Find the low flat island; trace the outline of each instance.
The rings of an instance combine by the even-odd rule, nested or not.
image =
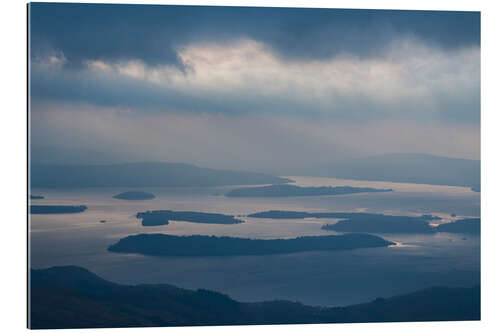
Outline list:
[[[386,233],[431,233],[435,231],[433,227],[429,225],[428,221],[420,217],[400,216],[394,216],[382,215],[380,216],[358,216],[345,219],[333,224],[327,224],[321,227],[325,230],[332,230],[342,232],[363,232]]]
[[[198,223],[221,224],[234,224],[243,223],[244,221],[236,218],[232,215],[187,211],[158,210],[137,213],[136,217],[142,219],[142,226],[152,226],[167,225],[170,220],[177,221]]]
[[[154,199],[155,195],[154,194],[142,191],[130,191],[126,192],[123,192],[112,197],[116,199],[127,200],[147,200]]]
[[[443,232],[469,234],[480,234],[480,218],[463,219],[448,223],[444,223],[437,226],[431,226],[428,221],[418,217],[398,216],[383,216],[379,217],[356,217],[343,220],[333,224],[327,224],[322,226],[322,230],[332,230],[340,232],[360,232],[383,233],[428,233]]]
[[[441,224],[435,228],[439,232],[457,233],[476,234],[480,234],[480,218],[470,218],[466,219],[462,219],[449,223]]]
[[[322,225],[322,230],[331,230],[341,232],[357,232],[380,233],[430,233],[438,231],[443,231],[430,225],[429,221],[441,220],[440,217],[427,214],[419,216],[396,216],[372,213],[330,212],[315,212],[285,211],[273,210],[251,214],[247,217],[258,218],[281,219],[328,218],[341,220],[335,223]]]
[[[352,234],[321,236],[309,236],[290,239],[271,239],[267,240],[229,237],[203,236],[199,235],[187,236],[177,236],[162,234],[141,234],[129,236],[121,239],[116,243],[108,247],[110,252],[133,253],[156,256],[219,256],[242,255],[263,255],[313,251],[322,251],[345,250],[360,248],[385,247],[396,244],[374,235],[353,233]]]
[[[31,205],[30,208],[30,213],[33,214],[58,214],[79,213],[84,211],[88,208],[84,205],[76,206],[54,205]]]
[[[342,195],[360,193],[383,192],[392,192],[392,189],[382,189],[368,188],[344,186],[338,186],[334,187],[330,186],[312,187],[303,187],[292,185],[285,184],[281,185],[274,185],[255,187],[240,188],[229,191],[226,195],[228,197],[284,197],[307,196],[338,195]]]

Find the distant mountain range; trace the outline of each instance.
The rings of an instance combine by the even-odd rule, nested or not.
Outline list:
[[[313,175],[320,176],[361,180],[401,182],[440,185],[463,186],[470,187],[475,191],[480,191],[480,172],[481,168],[479,160],[462,159],[443,157],[425,154],[388,154],[348,160],[331,165],[316,171]]]
[[[154,163],[138,163],[95,165],[31,165],[31,187],[58,188],[103,187],[172,187],[242,185],[273,184],[281,184],[291,181],[287,179],[261,173],[241,171],[208,169],[181,163]]]
[[[31,187],[67,188],[74,187],[128,187],[209,186],[283,184],[291,181],[284,178],[263,173],[243,171],[210,169],[183,163],[149,162],[139,163],[98,163],[80,164],[74,163],[76,159],[72,159],[67,163],[62,163],[56,159],[52,162],[47,164],[47,158],[43,159],[39,156],[41,152],[37,150],[36,158],[32,157],[31,172]],[[323,167],[314,167],[301,175],[330,177],[360,180],[401,182],[440,185],[463,186],[469,187],[475,191],[480,192],[480,160],[474,160],[443,157],[425,154],[388,154],[348,160]]]
[[[113,283],[105,280],[83,268],[75,266],[65,266],[31,271],[30,280],[29,325],[33,329],[169,326],[222,325],[329,323],[425,321],[480,320],[480,287],[462,288],[434,287],[399,296],[387,298],[380,298],[368,303],[342,307],[323,307],[307,306],[297,302],[279,301],[256,302],[252,303],[238,302],[223,294],[203,289],[194,291],[163,284],[130,286]]]

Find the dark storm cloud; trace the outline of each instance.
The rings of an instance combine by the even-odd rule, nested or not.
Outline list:
[[[437,48],[454,49],[480,45],[480,16],[478,12],[401,11],[273,8],[215,7],[191,6],[153,6],[90,4],[60,4],[32,3],[31,8],[31,49],[33,57],[42,57],[53,52],[62,52],[67,60],[67,65],[80,66],[85,59],[112,60],[122,60],[139,59],[150,65],[171,64],[184,68],[177,52],[178,48],[189,43],[203,41],[229,41],[233,39],[248,38],[265,43],[281,57],[297,60],[325,59],[343,52],[354,54],[360,57],[375,57],[381,54],[390,43],[401,38],[415,38]]]

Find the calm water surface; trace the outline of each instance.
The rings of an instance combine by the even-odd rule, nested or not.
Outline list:
[[[59,265],[77,265],[87,268],[106,279],[127,284],[152,283],[167,283],[191,289],[204,288],[223,292],[238,300],[251,301],[282,299],[297,301],[313,305],[347,305],[408,292],[434,285],[471,286],[480,282],[480,239],[476,236],[441,233],[430,235],[380,234],[384,238],[398,243],[397,247],[324,252],[308,252],[283,255],[185,258],[177,257],[155,257],[107,252],[107,247],[125,236],[140,233],[163,233],[175,235],[222,235],[252,238],[288,238],[306,235],[328,235],[336,232],[321,230],[323,224],[338,221],[334,219],[281,220],[244,218],[245,224],[220,225],[179,222],[157,227],[143,227],[135,216],[138,211],[158,209],[186,210],[241,215],[272,209],[312,211],[360,211],[407,215],[433,214],[444,218],[440,223],[452,220],[451,213],[458,217],[480,216],[480,194],[463,187],[376,182],[310,177],[289,177],[302,186],[362,186],[378,188],[393,188],[394,192],[312,197],[278,198],[227,198],[222,194],[235,187],[199,188],[142,188],[155,194],[156,199],[144,201],[128,201],[113,199],[113,195],[131,189],[125,188],[97,188],[70,190],[48,189],[34,189],[32,193],[46,196],[44,200],[32,200],[33,204],[87,205],[88,210],[82,213],[58,215],[30,215],[30,259],[32,268],[41,268]]]

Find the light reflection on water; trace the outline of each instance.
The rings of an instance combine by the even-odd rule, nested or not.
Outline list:
[[[394,241],[394,244],[387,246],[390,248],[394,248],[411,247],[415,247],[419,245],[417,245],[405,244],[405,243]]]
[[[479,216],[479,194],[465,188],[380,182],[366,182],[306,177],[292,177],[301,186],[337,185],[363,186],[379,188],[393,188],[396,192],[317,197],[275,198],[228,198],[221,195],[233,187],[207,188],[143,188],[157,195],[156,199],[145,201],[124,201],[115,199],[111,196],[129,189],[115,188],[69,190],[37,189],[46,199],[32,202],[38,204],[88,205],[88,210],[78,214],[52,215],[34,215],[30,217],[31,267],[38,268],[59,265],[81,265],[108,279],[123,283],[168,283],[187,288],[205,288],[221,291],[239,300],[250,301],[276,299],[296,300],[308,304],[331,305],[345,305],[411,291],[433,285],[470,285],[479,283],[479,237],[440,233],[431,235],[381,234],[380,236],[398,243],[394,247],[330,252],[307,252],[283,255],[194,258],[163,257],[158,258],[132,254],[108,253],[107,246],[128,235],[140,233],[166,233],[176,235],[197,234],[271,239],[313,235],[328,235],[336,232],[321,229],[322,224],[335,222],[339,219],[274,220],[243,217],[244,224],[226,225],[203,224],[173,221],[167,226],[143,227],[135,216],[138,211],[161,209],[186,210],[241,215],[272,209],[306,211],[360,211],[407,215],[433,214],[444,218],[440,223],[451,220],[453,212],[459,216]]]

